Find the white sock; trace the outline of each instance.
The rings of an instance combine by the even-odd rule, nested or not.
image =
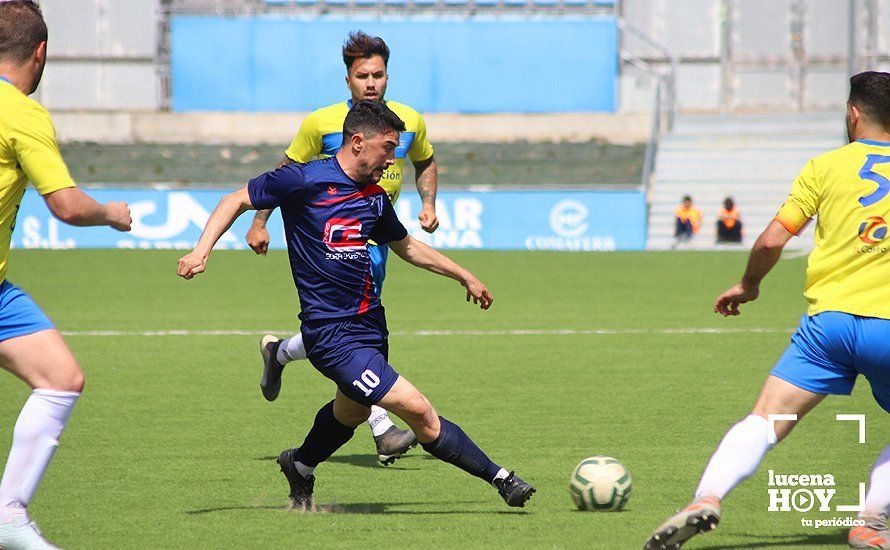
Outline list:
[[[500,468],[500,469],[492,481],[492,486],[495,487],[494,481],[496,481],[500,479],[505,479],[509,476],[509,472],[505,469],[504,468]]]
[[[394,426],[386,410],[375,405],[371,405],[371,413],[367,421],[372,431],[373,436],[376,437],[385,433],[389,428]]]
[[[59,439],[80,393],[37,389],[33,391],[20,413],[13,432],[13,441],[0,485],[0,521],[8,520],[13,515],[20,514],[29,504],[59,443]]]
[[[304,478],[314,474],[315,467],[309,467],[298,461],[295,461],[294,463],[297,470],[300,475]]]
[[[284,365],[292,361],[306,359],[307,357],[301,334],[297,334],[290,338],[283,340],[280,344],[277,351],[276,357],[279,363]]]
[[[709,461],[695,494],[696,499],[704,497],[715,497],[722,500],[727,494],[741,482],[755,473],[765,455],[775,445],[768,442],[768,433],[771,427],[767,419],[756,415],[749,415],[726,432],[725,436]]]
[[[890,446],[887,446],[883,451],[877,460],[871,474],[869,489],[866,495],[864,506],[860,516],[870,516],[875,517],[883,514],[890,515]]]

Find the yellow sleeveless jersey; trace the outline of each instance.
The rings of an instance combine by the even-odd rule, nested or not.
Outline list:
[[[345,118],[352,104],[351,100],[328,106],[312,112],[303,122],[298,132],[287,149],[286,154],[291,160],[303,163],[316,158],[325,158],[335,155],[343,140],[342,131]],[[395,152],[395,164],[385,171],[379,184],[387,193],[394,204],[397,200],[401,190],[405,157],[414,162],[422,162],[432,157],[434,152],[432,146],[428,140],[425,122],[419,113],[406,105],[392,101],[386,101],[386,105],[404,121],[407,130],[400,133],[400,143]]]
[[[15,226],[17,213],[28,181],[30,181],[42,196],[75,185],[61,156],[56,140],[55,130],[48,112],[37,102],[29,98],[5,79],[0,78],[0,281],[5,280],[12,232]]]
[[[887,221],[890,217],[890,144],[868,140],[859,140],[810,160],[795,180],[791,194],[778,213],[775,219],[791,232],[797,234],[813,216],[817,217],[815,248],[809,257],[805,295],[810,304],[808,312],[810,316],[825,311],[836,311],[863,316],[890,319],[890,242]]]

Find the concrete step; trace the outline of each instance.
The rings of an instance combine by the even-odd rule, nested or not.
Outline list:
[[[756,114],[734,115],[682,115],[675,120],[674,135],[704,134],[713,135],[732,133],[742,134],[783,132],[788,133],[823,132],[830,133],[837,132],[843,135],[844,121],[844,116],[842,112],[832,111],[821,113]]]
[[[772,211],[771,213],[755,214],[747,214],[742,212],[741,219],[742,223],[749,227],[756,227],[760,230],[764,230],[769,223],[774,217],[777,211]],[[650,231],[654,231],[658,228],[670,228],[672,232],[675,222],[673,214],[656,213],[652,213],[649,218]],[[711,215],[703,214],[702,224],[710,226],[715,224],[717,220],[717,213]]]
[[[736,150],[749,150],[761,152],[773,152],[777,154],[792,153],[796,151],[814,151],[817,155],[829,151],[841,146],[844,143],[832,136],[822,136],[818,139],[808,139],[799,141],[773,141],[762,139],[755,139],[755,136],[747,136],[747,139],[710,139],[700,138],[681,140],[671,140],[660,143],[659,148],[670,151],[691,150],[704,150],[720,152],[730,152]]]
[[[660,186],[669,189],[674,189],[678,187],[703,188],[718,186],[725,189],[737,188],[766,190],[779,188],[790,189],[793,181],[799,172],[794,172],[791,177],[786,173],[776,173],[769,180],[765,177],[748,179],[736,174],[710,177],[706,175],[690,174],[685,176],[671,175],[664,175],[657,171],[655,175]]]
[[[719,161],[726,165],[746,166],[753,162],[780,165],[791,163],[800,163],[801,166],[809,160],[829,150],[816,150],[800,149],[781,151],[765,148],[761,151],[746,148],[730,150],[685,148],[681,149],[659,151],[659,160],[670,162],[671,158],[686,161],[692,160],[703,165],[707,165],[711,162]],[[664,156],[673,153],[673,157]]]
[[[693,199],[696,206],[703,211],[708,208],[720,208],[726,196],[732,197],[736,205],[742,209],[749,209],[764,206],[779,204],[788,196],[788,192],[781,191],[776,192],[751,194],[729,190],[697,189],[691,189],[687,192]],[[679,204],[683,195],[661,189],[650,193],[649,198],[650,203],[654,209],[656,205],[666,211],[673,211]]]

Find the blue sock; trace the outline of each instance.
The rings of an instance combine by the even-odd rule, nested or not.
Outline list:
[[[434,457],[454,465],[463,470],[490,483],[492,482],[500,470],[500,466],[492,462],[488,457],[465,433],[459,426],[440,416],[441,427],[439,436],[433,442],[421,444],[422,448]]]
[[[318,412],[315,418],[314,424],[303,442],[294,455],[294,460],[313,468],[326,460],[337,450],[352,438],[355,428],[343,425],[333,415],[333,400],[322,407]]]

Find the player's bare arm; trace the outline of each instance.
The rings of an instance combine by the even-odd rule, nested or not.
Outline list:
[[[44,199],[49,209],[56,218],[67,224],[75,226],[94,226],[107,225],[119,231],[130,231],[132,222],[131,213],[126,202],[110,202],[106,204],[99,203],[76,187],[69,187],[45,195]]]
[[[790,232],[778,221],[773,220],[753,245],[745,272],[740,282],[728,289],[718,297],[714,307],[714,311],[724,316],[735,316],[740,314],[739,305],[756,299],[759,295],[759,287],[761,282],[780,259],[783,248],[794,235]]]
[[[179,259],[177,274],[187,280],[192,278],[196,275],[205,271],[207,259],[213,247],[219,239],[238,217],[248,210],[253,209],[246,186],[224,197],[211,215],[193,251]]]
[[[482,310],[487,310],[492,306],[493,298],[486,286],[470,272],[439,252],[425,244],[413,238],[409,235],[402,240],[389,243],[389,247],[401,258],[411,264],[453,279],[461,283],[467,290],[467,301],[473,300],[473,304],[479,304]]]
[[[433,155],[428,159],[413,163],[415,170],[416,187],[421,198],[422,206],[421,211],[418,217],[422,227],[426,232],[431,233],[438,229],[439,223],[435,209],[435,205],[437,190],[437,165]]]
[[[270,237],[265,225],[273,210],[258,210],[255,215],[251,226],[246,236],[247,243],[256,254],[265,256],[268,251],[268,247],[270,242]],[[285,155],[275,168],[276,169],[291,164],[297,163]]]

